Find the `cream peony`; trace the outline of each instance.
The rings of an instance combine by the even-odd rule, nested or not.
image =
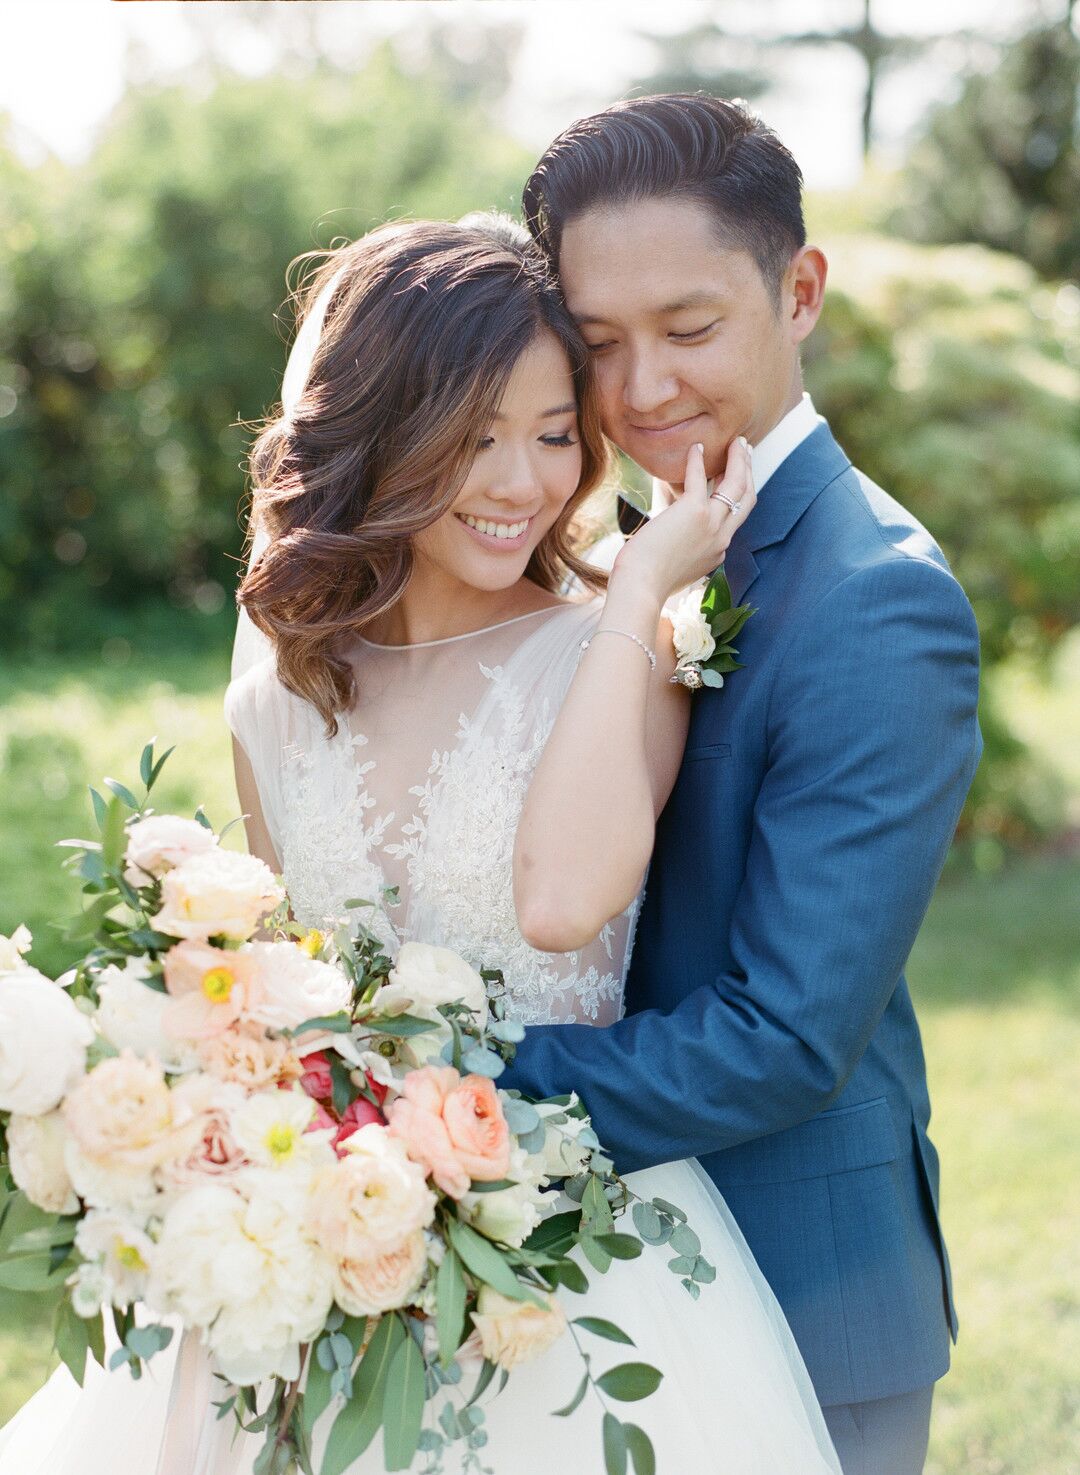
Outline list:
[[[99,1267],[104,1277],[102,1300],[108,1300],[120,1307],[127,1307],[132,1301],[144,1299],[156,1247],[143,1228],[124,1215],[111,1211],[91,1208],[75,1230],[75,1246],[85,1260]]]
[[[117,1050],[129,1049],[139,1056],[155,1055],[167,1071],[191,1070],[197,1060],[191,1047],[175,1040],[165,1032],[164,1021],[169,1005],[168,995],[146,983],[145,960],[129,957],[122,968],[112,964],[102,971],[98,985],[99,1002],[95,1020],[101,1033]]]
[[[472,1313],[472,1319],[478,1331],[485,1357],[508,1371],[524,1361],[531,1360],[545,1351],[561,1336],[566,1326],[566,1317],[559,1302],[553,1294],[545,1295],[546,1306],[542,1307],[505,1297],[487,1285],[482,1285],[478,1299],[478,1309]]]
[[[514,1186],[488,1193],[467,1193],[460,1200],[461,1208],[468,1222],[486,1237],[519,1248],[544,1216],[543,1210],[548,1201],[540,1190],[545,1181],[539,1156],[532,1157],[520,1146],[512,1150],[507,1176]]]
[[[281,1191],[281,1178],[277,1192],[255,1192],[250,1200],[231,1186],[213,1185],[197,1188],[179,1198],[164,1218],[156,1248],[148,1301],[161,1312],[178,1315],[190,1326],[210,1330],[207,1339],[225,1378],[247,1386],[272,1375],[296,1376],[299,1343],[315,1338],[330,1311],[333,1295],[331,1262],[303,1229],[308,1186],[298,1186],[294,1193]]]
[[[344,1156],[319,1172],[312,1185],[311,1231],[328,1254],[338,1262],[367,1260],[400,1247],[406,1238],[432,1222],[437,1199],[426,1183],[424,1169],[408,1157],[403,1144],[378,1123],[370,1123],[352,1134],[344,1143]]]
[[[40,1116],[11,1115],[7,1128],[7,1141],[11,1174],[17,1186],[23,1190],[30,1202],[49,1213],[68,1214],[76,1212],[79,1206],[65,1163],[64,1151],[67,1134],[62,1112],[55,1110]]]
[[[709,659],[715,651],[716,644],[705,616],[701,611],[702,587],[695,587],[689,590],[671,613],[674,646],[680,663],[701,662]]]
[[[303,1068],[299,1056],[286,1040],[268,1037],[257,1024],[238,1026],[199,1042],[197,1049],[199,1062],[204,1070],[218,1079],[237,1084],[248,1094],[276,1084],[293,1082],[302,1076]]]
[[[214,832],[197,821],[170,815],[149,815],[134,820],[128,825],[124,878],[133,887],[145,886],[193,856],[217,848],[218,840]]]
[[[23,964],[0,975],[0,1110],[38,1116],[53,1110],[84,1074],[87,1048],[95,1037],[91,1022],[62,989],[31,966]]]
[[[280,903],[285,894],[267,865],[256,856],[216,848],[193,856],[165,874],[162,880],[162,907],[151,920],[156,930],[181,939],[206,939],[218,935],[241,941],[249,939],[256,930],[262,917]]]
[[[293,1029],[309,1019],[338,1013],[349,1008],[352,1000],[352,985],[344,973],[335,966],[311,957],[293,942],[260,942],[252,943],[250,952],[257,974],[260,998],[249,1013],[252,1019],[271,1029]]]
[[[395,1249],[384,1252],[370,1259],[338,1261],[334,1271],[334,1297],[339,1307],[349,1315],[372,1316],[409,1304],[421,1281],[427,1261],[423,1231],[417,1230]]]
[[[0,974],[10,971],[22,966],[22,957],[32,946],[32,934],[24,924],[20,924],[10,937],[0,934]]]
[[[63,1107],[69,1132],[84,1155],[102,1164],[136,1172],[152,1170],[190,1145],[190,1123],[179,1122],[174,1115],[173,1098],[156,1059],[142,1060],[126,1049],[118,1056],[104,1060],[92,1069],[68,1096]]]

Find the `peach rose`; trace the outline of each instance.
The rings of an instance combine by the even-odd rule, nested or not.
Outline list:
[[[457,1199],[467,1192],[471,1181],[495,1181],[506,1176],[510,1158],[510,1134],[493,1081],[478,1075],[461,1076],[453,1066],[427,1066],[406,1075],[398,1098],[386,1108],[391,1132],[402,1139],[411,1158],[422,1164],[441,1190]]]
[[[71,1137],[85,1156],[100,1164],[133,1172],[146,1172],[188,1148],[195,1137],[190,1118],[179,1120],[174,1112],[174,1101],[158,1062],[153,1057],[143,1060],[127,1049],[118,1056],[101,1061],[72,1090],[63,1103],[64,1118]]]
[[[132,887],[146,886],[193,855],[216,848],[219,842],[213,831],[196,821],[172,815],[149,815],[134,821],[128,826],[124,878]]]
[[[186,940],[170,948],[163,958],[164,979],[170,1000],[163,1017],[164,1030],[174,1039],[197,1040],[221,1033],[244,1018],[261,995],[255,960],[249,952],[221,949],[199,940]]]
[[[536,1357],[553,1345],[566,1329],[566,1317],[554,1294],[545,1295],[546,1307],[508,1298],[484,1284],[480,1291],[477,1310],[472,1313],[472,1319],[479,1333],[485,1358],[509,1371],[520,1363]]]
[[[426,1265],[426,1252],[423,1232],[417,1229],[397,1248],[365,1260],[345,1260],[337,1262],[334,1272],[334,1293],[337,1304],[349,1315],[371,1316],[406,1305],[418,1286]]]
[[[200,1041],[198,1050],[201,1067],[216,1079],[236,1083],[248,1094],[279,1084],[287,1084],[299,1078],[303,1071],[300,1060],[286,1040],[268,1037],[257,1027],[242,1024]]]

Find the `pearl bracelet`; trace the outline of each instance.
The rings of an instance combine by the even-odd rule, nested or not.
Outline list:
[[[600,634],[609,633],[623,636],[633,641],[645,654],[649,662],[651,669],[656,670],[656,653],[648,647],[643,640],[633,633],[609,627],[596,630],[593,637],[585,638],[579,646],[582,652],[586,651],[595,637]]]

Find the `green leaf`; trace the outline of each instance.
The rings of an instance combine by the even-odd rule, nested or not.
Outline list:
[[[579,1407],[586,1394],[589,1384],[589,1374],[586,1372],[578,1386],[570,1402],[561,1409],[554,1411],[554,1416],[563,1417],[568,1417]]]
[[[140,804],[128,788],[118,781],[106,777],[104,783],[127,807],[134,811],[139,812]]]
[[[66,1261],[58,1267],[50,1268],[50,1257],[47,1252],[19,1257],[0,1262],[0,1287],[21,1292],[32,1292],[50,1290],[62,1283],[71,1267]]]
[[[167,759],[175,750],[175,745],[173,745],[157,760],[153,767],[149,781],[147,783],[148,790],[153,787],[162,768]]]
[[[603,1448],[607,1475],[626,1475],[627,1461],[627,1442],[622,1422],[609,1412],[605,1412],[603,1418]]]
[[[649,1243],[658,1243],[661,1235],[663,1226],[658,1212],[651,1203],[643,1202],[636,1202],[633,1206],[632,1215],[635,1226],[642,1239]]]
[[[454,1250],[448,1248],[438,1269],[436,1280],[436,1311],[438,1340],[440,1359],[444,1367],[449,1365],[460,1343],[464,1325],[466,1297],[466,1286],[460,1259]]]
[[[114,797],[108,801],[107,809],[102,824],[102,861],[107,868],[116,868],[122,860],[126,843],[124,806],[118,798]]]
[[[584,1226],[595,1233],[607,1233],[613,1230],[614,1222],[612,1211],[605,1194],[601,1181],[596,1177],[590,1175],[581,1201],[584,1218]]]
[[[352,1020],[347,1012],[341,1011],[332,1015],[315,1016],[307,1019],[297,1026],[281,1030],[280,1033],[288,1037],[295,1037],[302,1033],[316,1029],[322,1031],[334,1033],[347,1033],[352,1027]]]
[[[412,1462],[419,1438],[425,1401],[425,1366],[423,1356],[414,1337],[406,1332],[391,1362],[384,1393],[383,1438],[384,1459],[387,1472],[407,1470]]]
[[[716,1269],[708,1260],[698,1255],[693,1273],[693,1280],[701,1284],[712,1284],[716,1278]]]
[[[389,1314],[382,1317],[356,1373],[353,1396],[337,1415],[328,1439],[320,1475],[343,1475],[353,1461],[367,1449],[382,1423],[384,1390],[390,1365],[405,1333],[398,1317]]]
[[[54,1344],[57,1352],[81,1387],[84,1379],[86,1359],[90,1344],[90,1334],[89,1323],[75,1313],[69,1301],[65,1297],[58,1302],[54,1327]]]
[[[633,1346],[633,1341],[622,1329],[612,1322],[606,1319],[588,1316],[575,1318],[572,1324],[601,1337],[616,1342]]]
[[[574,1260],[565,1259],[552,1264],[545,1272],[546,1276],[557,1284],[564,1286],[573,1293],[583,1294],[588,1290],[589,1282],[583,1270]]]
[[[88,1330],[88,1336],[89,1350],[99,1366],[105,1367],[105,1351],[104,1322],[101,1312],[89,1319],[82,1319]]]
[[[601,1246],[595,1237],[591,1235],[583,1234],[579,1240],[579,1244],[584,1255],[591,1265],[600,1273],[605,1273],[610,1267],[612,1258],[608,1251]]]
[[[554,1215],[542,1221],[532,1232],[525,1241],[523,1247],[530,1251],[544,1251],[554,1254],[563,1254],[574,1244],[577,1231],[581,1221],[581,1214],[577,1209]]]
[[[376,1032],[402,1038],[407,1038],[437,1029],[438,1025],[429,1020],[422,1019],[406,1014],[384,1018],[371,1018],[361,1021],[362,1028]]]
[[[455,1219],[449,1219],[448,1226],[451,1242],[467,1269],[476,1277],[507,1297],[537,1305],[545,1304],[536,1294],[518,1280],[510,1265],[493,1245],[470,1227]]]
[[[719,689],[724,685],[723,676],[707,667],[702,667],[700,673],[701,679],[704,686],[708,688]]]
[[[92,786],[88,786],[92,801],[95,818],[100,830],[103,831],[108,807],[102,795]]]
[[[627,1448],[633,1463],[635,1475],[655,1475],[656,1467],[655,1453],[650,1439],[643,1429],[631,1423],[624,1423],[623,1427],[626,1438]]]
[[[148,1360],[169,1345],[173,1336],[173,1329],[159,1324],[153,1324],[145,1326],[128,1329],[125,1339],[125,1345],[131,1352],[133,1356]]]
[[[643,1250],[642,1242],[635,1236],[621,1232],[596,1235],[596,1243],[602,1246],[614,1259],[629,1260],[639,1257]]]
[[[468,1192],[479,1194],[495,1192],[518,1186],[516,1180],[503,1179],[488,1182],[480,1181],[472,1181]]]
[[[153,753],[154,739],[151,739],[145,746],[141,753],[139,766],[141,778],[145,786],[149,789],[153,768]]]
[[[669,1260],[668,1265],[672,1272],[681,1275],[692,1275],[696,1264],[696,1256],[679,1256]]]
[[[652,1201],[653,1205],[659,1210],[670,1215],[680,1222],[685,1223],[687,1218],[686,1213],[677,1206],[666,1200],[655,1196]]]
[[[497,1364],[485,1358],[476,1386],[465,1407],[471,1407],[482,1395],[490,1384],[497,1370]]]
[[[634,1401],[647,1397],[656,1390],[662,1379],[662,1374],[655,1368],[647,1364],[638,1362],[621,1364],[602,1374],[596,1381],[600,1390],[612,1398],[622,1401]]]
[[[309,1354],[309,1365],[306,1385],[300,1401],[301,1422],[306,1432],[310,1434],[317,1420],[328,1406],[331,1400],[330,1372],[323,1366],[311,1350]]]
[[[722,566],[713,573],[704,590],[702,600],[702,608],[708,612],[723,611],[732,608],[733,601],[729,584]]]
[[[674,1232],[671,1239],[671,1247],[681,1255],[695,1257],[699,1254],[701,1247],[700,1240],[695,1231],[686,1224],[681,1224]]]

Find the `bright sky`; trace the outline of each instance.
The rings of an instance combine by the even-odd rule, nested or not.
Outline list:
[[[565,124],[627,90],[650,66],[651,52],[636,31],[681,30],[709,21],[727,36],[722,57],[736,66],[751,61],[746,37],[821,29],[858,21],[863,0],[747,0],[558,0],[208,0],[196,5],[180,0],[4,0],[4,46],[0,54],[0,108],[15,118],[17,147],[30,160],[49,148],[70,161],[87,153],[96,128],[120,96],[127,66],[159,76],[181,72],[197,56],[200,37],[234,68],[255,75],[274,68],[283,41],[318,46],[340,59],[359,60],[373,41],[390,32],[410,32],[432,21],[466,18],[481,25],[518,22],[526,31],[505,116],[506,126],[537,151]],[[773,53],[766,63],[776,87],[755,104],[793,149],[812,188],[846,187],[857,182],[860,170],[858,127],[863,71],[860,60],[845,48],[813,48],[797,55]],[[875,0],[874,20],[884,31],[919,35],[968,28],[982,37],[1012,34],[1035,14],[1061,13],[1056,0],[957,0]],[[885,80],[880,91],[880,139],[886,152],[895,151],[929,104],[951,93],[967,52],[948,48],[934,64],[905,69]],[[991,54],[975,45],[985,65]]]

